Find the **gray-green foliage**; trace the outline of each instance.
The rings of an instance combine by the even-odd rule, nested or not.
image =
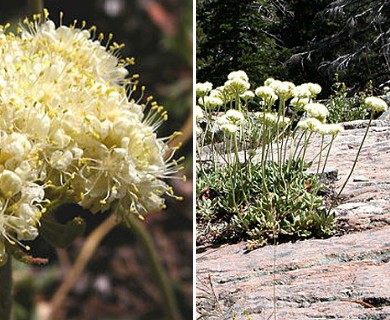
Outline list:
[[[286,164],[280,169],[278,162],[268,162],[266,166],[265,176],[263,176],[260,163],[250,167],[251,172],[247,172],[248,167],[242,166],[239,176],[234,181],[230,178],[232,174],[230,168],[222,168],[209,174],[206,180],[204,176],[199,175],[197,185],[199,197],[197,204],[197,218],[200,225],[199,236],[204,230],[210,234],[217,240],[233,240],[246,239],[257,245],[266,243],[276,237],[283,240],[300,238],[330,236],[334,231],[334,218],[325,207],[323,197],[317,194],[325,190],[325,186],[320,183],[317,176],[308,174],[302,170],[302,163],[296,162],[288,168]],[[244,190],[250,190],[248,199],[244,197]],[[232,187],[236,190],[236,199],[232,198]],[[265,179],[268,191],[262,186]],[[233,206],[235,200],[237,207]]]

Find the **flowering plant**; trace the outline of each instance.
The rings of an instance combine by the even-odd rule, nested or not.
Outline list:
[[[167,118],[167,112],[150,97],[144,97],[145,88],[139,89],[138,74],[129,76],[126,68],[135,62],[132,58],[121,59],[118,54],[122,46],[112,40],[111,33],[105,41],[103,34],[98,34],[95,26],[87,29],[84,21],[78,27],[76,21],[69,27],[61,23],[58,27],[49,18],[48,12],[44,9],[44,15],[36,14],[32,20],[25,19],[15,34],[8,31],[9,25],[0,26],[0,230],[0,267],[6,264],[11,253],[17,258],[21,256],[17,244],[28,250],[29,246],[24,242],[35,239],[40,233],[52,244],[65,246],[69,244],[69,233],[49,232],[53,223],[45,218],[62,203],[76,203],[93,213],[110,210],[118,221],[129,221],[130,217],[135,216],[141,219],[149,212],[164,209],[164,194],[179,199],[164,179],[180,170],[180,160],[173,160],[175,148],[168,148],[168,142],[178,134],[163,138],[158,137],[156,131]],[[77,219],[65,228],[81,231],[83,222]],[[72,231],[75,236],[80,233]]]
[[[203,115],[197,118],[198,128],[197,140],[198,146],[198,201],[197,213],[198,223],[205,232],[224,239],[241,238],[249,239],[249,245],[258,245],[279,237],[302,237],[331,235],[334,231],[333,218],[330,206],[326,207],[321,194],[325,188],[320,179],[324,174],[333,143],[339,133],[343,132],[343,124],[327,124],[329,112],[326,106],[314,100],[321,91],[319,84],[307,83],[299,85],[269,78],[251,94],[242,95],[241,91],[250,89],[249,79],[243,71],[231,72],[224,86],[214,90],[209,86],[209,96],[216,96],[216,91],[220,93],[223,103],[216,109],[205,108],[196,112]],[[371,110],[371,121],[374,113],[388,108],[384,101],[376,97],[368,97],[364,104],[366,108]],[[317,136],[320,141],[318,152],[307,153],[309,144]],[[260,112],[248,112],[249,103],[259,105]],[[200,102],[207,101],[208,95],[201,95],[199,99],[200,105],[205,106]],[[315,168],[314,174],[307,173],[310,166]],[[349,176],[340,190],[341,193],[350,176]],[[351,174],[358,158],[358,152],[355,163],[351,169]],[[232,81],[240,84],[232,87]],[[211,197],[209,190],[215,191]]]

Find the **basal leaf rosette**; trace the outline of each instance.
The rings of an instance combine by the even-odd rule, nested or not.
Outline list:
[[[164,205],[164,194],[172,195],[172,190],[164,179],[179,170],[179,163],[171,159],[174,152],[166,146],[170,137],[160,139],[155,131],[168,118],[165,110],[150,97],[143,99],[144,89],[138,90],[138,75],[128,76],[127,66],[133,63],[133,59],[119,59],[118,50],[123,46],[112,42],[111,34],[104,44],[104,35],[97,35],[95,26],[87,30],[83,22],[80,28],[75,25],[56,27],[46,12],[44,17],[36,16],[33,21],[25,20],[15,35],[6,31],[7,27],[0,27],[0,239],[0,259],[6,256],[4,246],[6,242],[13,244],[22,240],[32,240],[37,236],[40,216],[45,212],[45,207],[53,202],[48,189],[62,190],[71,200],[94,213],[111,209],[121,217],[134,213],[141,217],[148,212],[162,209]]]

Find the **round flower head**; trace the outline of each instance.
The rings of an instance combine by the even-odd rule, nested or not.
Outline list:
[[[208,82],[203,82],[205,83],[196,83],[196,96],[199,97],[203,97],[207,95],[212,89],[213,86],[212,83]]]
[[[263,86],[256,88],[255,93],[255,94],[264,100],[267,105],[271,105],[275,103],[275,102],[278,98],[274,91],[271,87],[267,86]]]
[[[335,136],[341,132],[345,131],[344,130],[344,128],[339,124],[325,124],[321,123],[321,124],[315,126],[315,131],[321,134],[322,135],[330,135]]]
[[[293,96],[295,86],[292,82],[276,80],[272,78],[268,78],[264,83],[264,86],[272,88],[275,93],[280,99],[285,100],[286,100]]]
[[[245,72],[241,70],[237,70],[239,71],[234,71],[228,74],[228,80],[231,80],[237,78],[241,79],[246,82],[250,81],[249,80],[249,78]]]
[[[221,124],[220,127],[223,132],[228,135],[232,135],[236,133],[238,131],[239,127],[237,125],[229,123],[224,123],[226,124]]]
[[[0,53],[0,86],[3,81],[6,85],[0,89],[0,257],[2,243],[6,241],[13,243],[20,240],[31,240],[37,236],[37,226],[44,205],[54,199],[45,199],[45,189],[51,187],[64,190],[75,202],[94,213],[111,209],[115,213],[125,216],[131,213],[142,215],[165,207],[163,195],[173,193],[163,179],[178,170],[178,161],[166,160],[167,152],[173,153],[167,146],[168,138],[158,138],[156,130],[167,118],[166,111],[149,97],[142,105],[142,99],[133,96],[137,93],[138,75],[129,77],[125,67],[133,63],[133,59],[118,59],[118,51],[122,46],[111,42],[111,35],[106,44],[101,44],[103,36],[96,36],[95,28],[57,26],[45,15],[32,22],[27,19],[17,34],[6,34],[0,27],[0,39],[2,46]]]
[[[249,91],[246,91],[240,95],[240,98],[246,101],[251,100],[253,99],[255,95],[254,94],[253,92],[248,90]]]
[[[325,122],[327,115],[328,117],[329,112],[325,105],[318,103],[308,103],[304,108],[304,109],[309,115],[309,116],[317,119],[321,121],[321,122]]]
[[[215,97],[206,96],[202,98],[197,99],[199,104],[204,106],[204,108],[212,110],[217,108],[218,107],[223,105],[223,103],[222,99]]]
[[[249,82],[246,81],[241,78],[237,77],[230,80],[226,81],[224,86],[228,92],[235,94],[241,95],[242,94],[246,91],[249,90],[250,86]]]
[[[264,86],[270,86],[274,81],[278,81],[280,80],[275,80],[275,79],[271,77],[272,78],[267,78],[264,82]]]
[[[297,125],[297,126],[303,130],[306,131],[310,131],[317,132],[317,128],[322,125],[322,122],[315,118],[306,118],[308,119],[300,120]]]
[[[298,86],[296,86],[293,93],[294,93],[294,97],[301,98],[313,98],[320,93],[322,89],[320,85],[313,83],[305,83]]]
[[[304,110],[304,107],[311,102],[309,98],[300,98],[294,97],[296,98],[291,99],[290,104],[298,110]]]
[[[376,97],[367,97],[364,102],[368,109],[369,109],[375,112],[379,112],[386,111],[388,107],[386,102],[380,98]]]
[[[315,97],[316,96],[320,93],[321,93],[322,89],[320,85],[315,83],[307,83],[304,85],[306,85],[311,94],[311,97]]]
[[[225,116],[230,123],[237,125],[243,124],[245,121],[245,119],[242,113],[241,112],[236,110],[231,109],[226,112]]]

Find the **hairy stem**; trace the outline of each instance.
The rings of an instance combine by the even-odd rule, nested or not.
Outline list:
[[[178,307],[174,294],[172,287],[169,282],[168,277],[159,259],[156,249],[153,244],[153,240],[137,217],[131,216],[127,221],[135,234],[138,240],[142,246],[149,262],[150,267],[160,288],[166,310],[167,315],[167,319],[172,320],[180,320],[182,319],[180,315]]]

